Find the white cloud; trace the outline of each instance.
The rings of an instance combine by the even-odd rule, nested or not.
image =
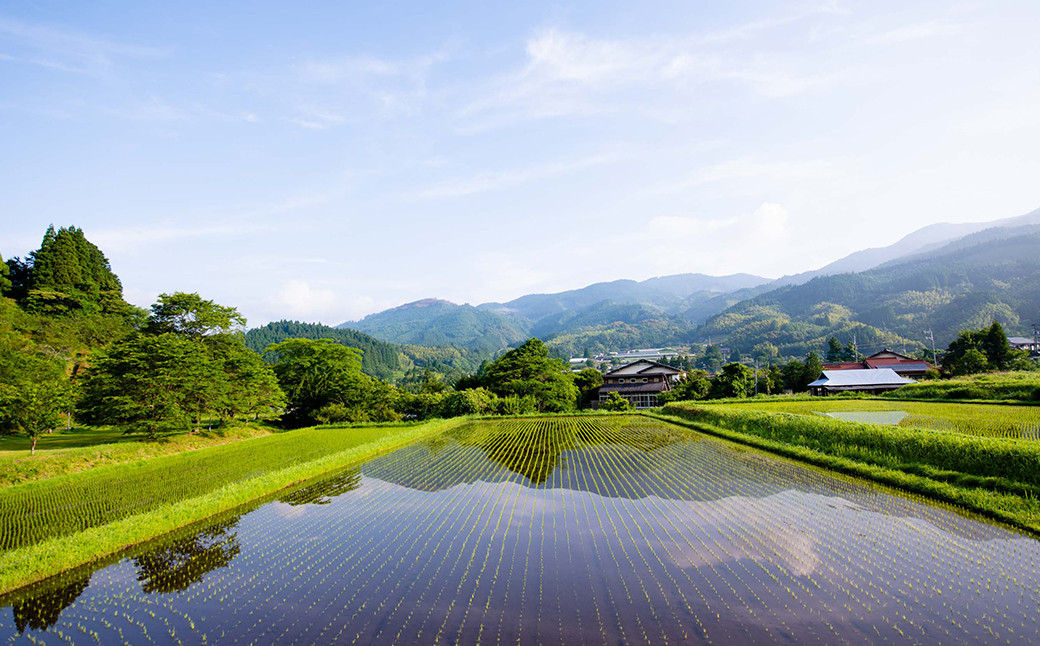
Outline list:
[[[754,234],[764,236],[771,242],[787,237],[788,231],[787,227],[789,218],[788,211],[779,204],[771,203],[763,203],[753,214],[750,219],[751,230]]]
[[[337,307],[337,296],[331,289],[314,289],[308,283],[301,280],[290,280],[282,285],[274,295],[272,304],[287,317],[298,318],[309,318],[332,314]]]

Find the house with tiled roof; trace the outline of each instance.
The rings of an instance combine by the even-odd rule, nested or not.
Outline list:
[[[825,370],[832,371],[874,369],[890,369],[902,377],[913,378],[923,378],[928,371],[936,368],[927,361],[910,357],[886,349],[857,362],[824,363],[821,367]]]
[[[608,399],[611,393],[616,392],[631,403],[636,408],[647,408],[659,406],[661,403],[658,398],[659,394],[669,391],[686,374],[682,370],[647,359],[642,359],[621,366],[605,374],[603,384],[598,390],[597,407]]]

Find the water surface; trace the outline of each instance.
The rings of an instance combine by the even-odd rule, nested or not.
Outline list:
[[[0,636],[13,642],[106,644],[517,643],[525,644],[620,643],[1038,643],[1040,543],[1022,534],[922,502],[642,418],[553,419],[476,422],[279,495],[278,499],[166,541],[146,546],[99,570],[76,572],[5,600]]]

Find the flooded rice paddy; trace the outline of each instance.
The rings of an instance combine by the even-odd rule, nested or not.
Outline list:
[[[100,568],[77,571],[1,600],[0,639],[10,642],[97,644],[358,644],[791,643],[831,644],[902,643],[1040,643],[1040,543],[1028,536],[939,507],[643,418],[591,417],[475,422],[278,495],[276,499],[135,550]]]

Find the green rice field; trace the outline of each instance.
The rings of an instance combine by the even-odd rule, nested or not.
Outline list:
[[[855,644],[1030,644],[1040,642],[1040,542],[1028,535],[921,500],[731,444],[645,416],[588,416],[475,421],[277,494],[274,498],[143,546],[91,568],[77,570],[0,598],[0,639],[8,643],[83,644],[701,644],[766,643]]]
[[[758,400],[724,405],[745,410],[826,416],[847,421],[887,424],[916,428],[923,428],[990,437],[1013,439],[1040,440],[1040,406],[938,402],[899,401],[895,400],[822,398],[789,400]]]

